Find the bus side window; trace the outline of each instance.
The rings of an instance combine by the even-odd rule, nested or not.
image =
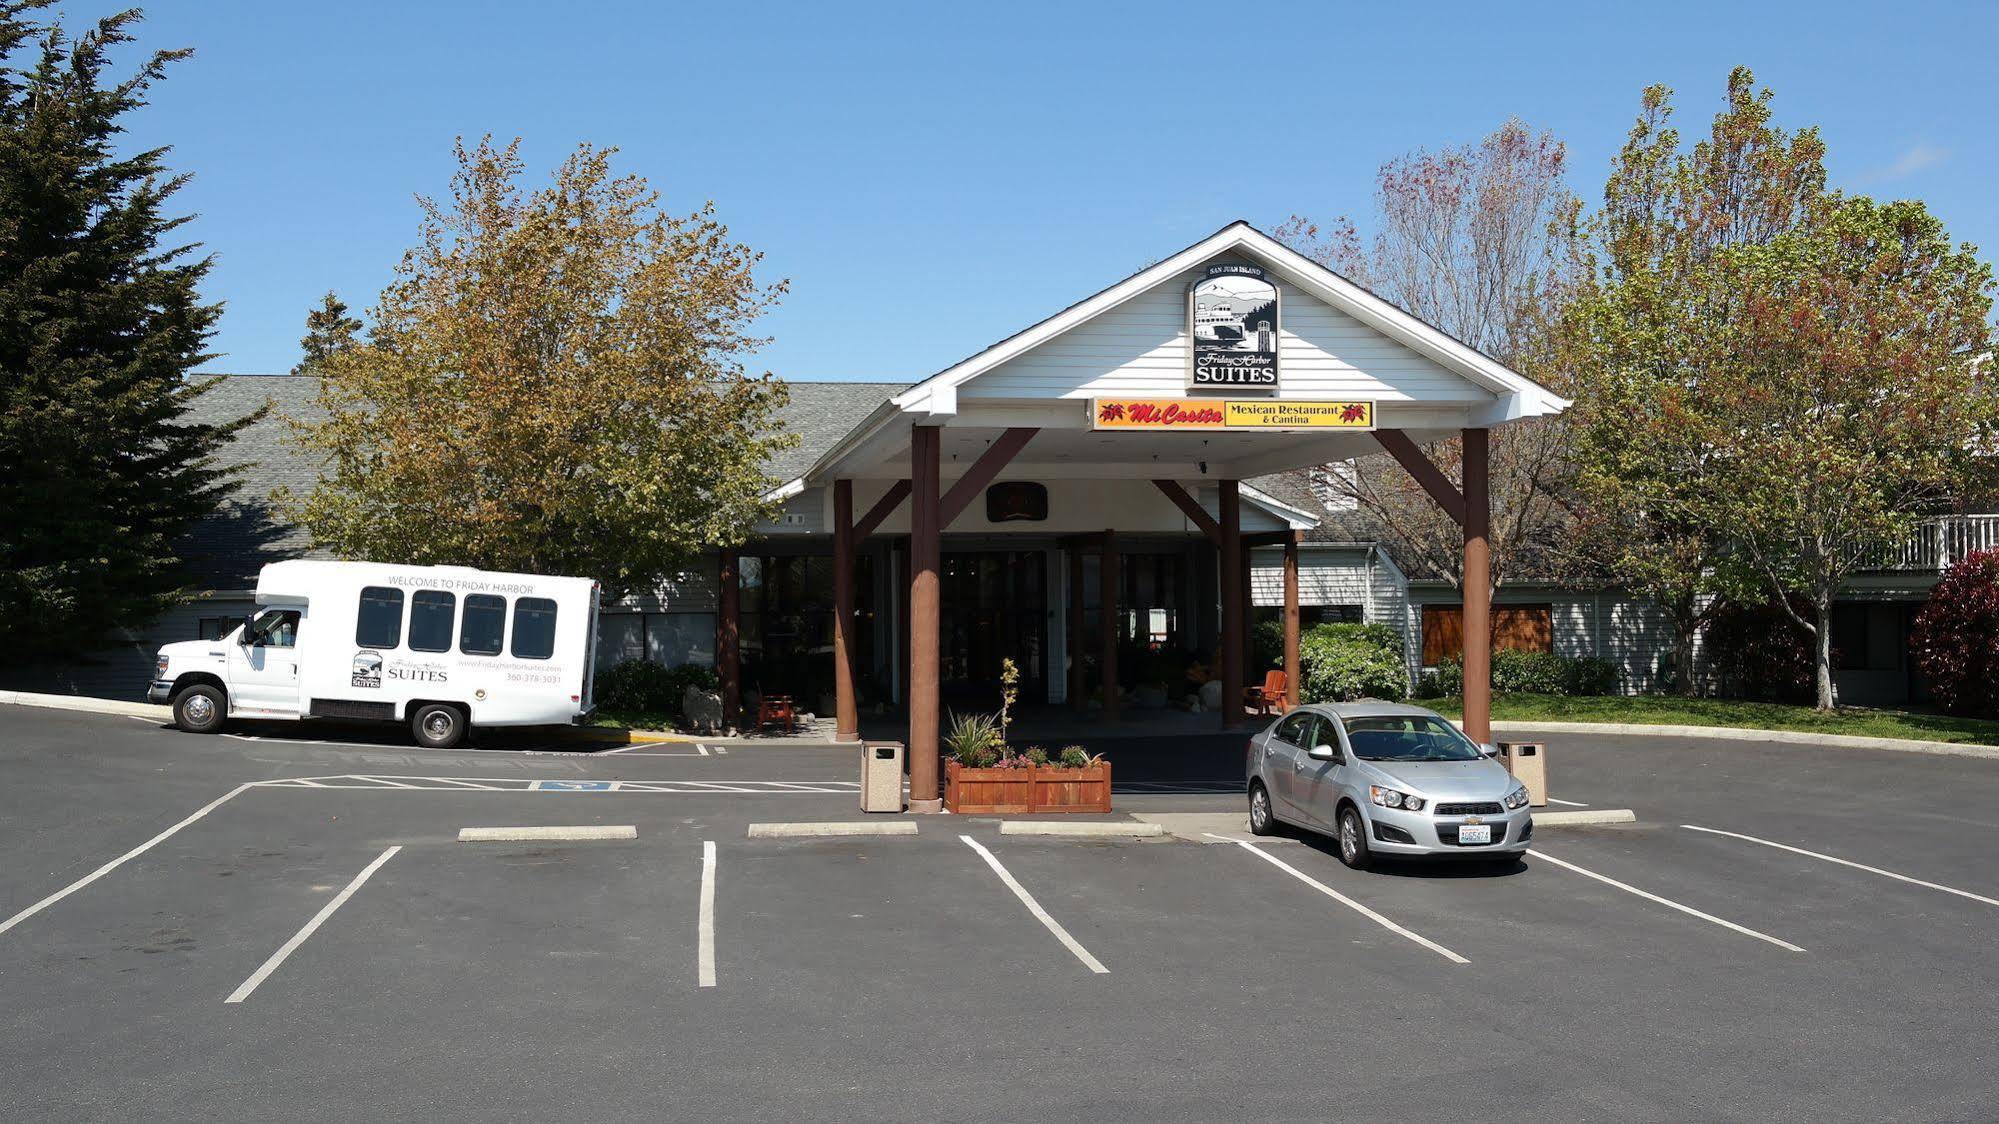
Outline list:
[[[412,651],[438,653],[450,651],[456,606],[454,593],[432,590],[419,590],[411,596],[408,645]]]
[[[553,599],[522,597],[515,602],[511,655],[517,659],[549,659],[554,651],[557,605]]]
[[[460,632],[460,651],[466,655],[496,656],[502,653],[506,611],[506,598],[497,595],[471,594],[466,597]]]
[[[403,592],[396,588],[369,586],[361,590],[358,609],[355,642],[360,648],[393,649],[400,645],[402,628]]]

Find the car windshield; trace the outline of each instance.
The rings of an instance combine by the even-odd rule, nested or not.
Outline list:
[[[1375,761],[1464,761],[1480,759],[1480,749],[1449,723],[1430,716],[1400,715],[1388,716],[1349,717],[1342,719],[1355,757]]]

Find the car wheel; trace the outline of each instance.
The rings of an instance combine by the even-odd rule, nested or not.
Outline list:
[[[1348,806],[1341,809],[1338,821],[1337,839],[1339,858],[1344,865],[1355,870],[1366,870],[1370,864],[1371,856],[1364,822],[1356,808]]]
[[[221,689],[208,685],[199,685],[188,688],[175,698],[172,710],[175,725],[184,732],[213,733],[219,730],[227,715],[226,695]]]
[[[1253,781],[1249,789],[1249,804],[1248,827],[1253,836],[1270,836],[1277,833],[1277,821],[1273,812],[1269,795],[1266,788],[1261,781]]]
[[[465,716],[456,706],[432,703],[419,707],[411,718],[413,734],[417,742],[425,748],[444,749],[455,747],[463,738],[467,724]]]

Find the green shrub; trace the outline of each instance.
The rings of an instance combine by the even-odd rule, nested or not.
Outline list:
[[[1023,755],[1030,764],[1037,766],[1045,766],[1049,764],[1050,756],[1046,748],[1037,745],[1030,746],[1024,751]]]
[[[1568,657],[1550,653],[1502,649],[1492,652],[1492,687],[1496,693],[1525,693],[1574,696],[1616,695],[1621,689],[1621,674],[1614,662],[1594,657]],[[1423,698],[1456,697],[1463,695],[1463,668],[1461,662],[1453,658],[1422,674],[1416,696]]]
[[[646,659],[624,661],[600,672],[596,675],[594,693],[599,706],[608,711],[662,713],[682,718],[682,699],[686,687],[691,684],[703,690],[714,690],[718,684],[713,668],[687,663],[670,668]]]
[[[953,713],[950,717],[950,725],[943,738],[945,751],[962,765],[975,768],[991,767],[998,760],[1003,744],[999,725],[995,716],[979,713],[960,715]]]
[[[1409,681],[1398,638],[1392,651],[1363,634],[1328,631],[1337,628],[1349,629],[1362,626],[1321,626],[1301,638],[1300,653],[1302,669],[1301,698],[1308,702],[1347,701],[1360,698],[1402,699],[1409,694]]]
[[[1091,762],[1091,756],[1085,747],[1078,745],[1072,745],[1061,748],[1057,761],[1062,768],[1086,768]]]
[[[1392,653],[1400,657],[1404,649],[1403,637],[1395,628],[1385,623],[1330,622],[1317,625],[1305,631],[1301,637],[1301,649],[1305,637],[1316,637],[1357,641]]]

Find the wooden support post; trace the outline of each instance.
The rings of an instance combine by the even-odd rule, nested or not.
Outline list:
[[[1244,560],[1240,540],[1240,507],[1237,480],[1220,480],[1219,522],[1221,535],[1219,580],[1222,603],[1221,640],[1222,721],[1225,728],[1237,725],[1242,720],[1244,689],[1244,645],[1246,608],[1244,594]]]
[[[719,589],[719,608],[716,638],[716,669],[723,702],[723,720],[725,727],[742,728],[739,640],[740,591],[739,554],[735,548],[722,548],[719,553],[718,579]]]
[[[1463,430],[1463,615],[1464,660],[1463,665],[1464,731],[1474,742],[1491,742],[1491,586],[1490,582],[1488,430],[1482,429]]]
[[[1118,721],[1120,708],[1120,692],[1118,682],[1118,607],[1121,566],[1114,531],[1107,529],[1103,534],[1100,561],[1100,628],[1101,634],[1100,667],[1105,698],[1102,714],[1106,721]]]
[[[834,628],[833,632],[836,716],[835,741],[853,742],[859,740],[858,717],[854,670],[854,594],[853,583],[855,556],[852,480],[843,478],[834,481],[834,591]]]
[[[934,426],[917,426],[912,429],[911,460],[910,664],[908,701],[909,727],[910,812],[931,814],[942,810],[939,787],[940,595],[941,537],[939,481],[940,429]]]
[[[1081,543],[1072,543],[1067,548],[1068,582],[1067,638],[1064,647],[1068,660],[1067,695],[1072,710],[1080,713],[1086,709],[1088,690],[1084,675],[1084,651],[1083,642],[1085,621],[1084,606],[1084,551]]]
[[[1299,548],[1302,532],[1293,531],[1285,542],[1283,550],[1283,657],[1286,682],[1284,705],[1287,710],[1299,706],[1301,663],[1300,659]]]

